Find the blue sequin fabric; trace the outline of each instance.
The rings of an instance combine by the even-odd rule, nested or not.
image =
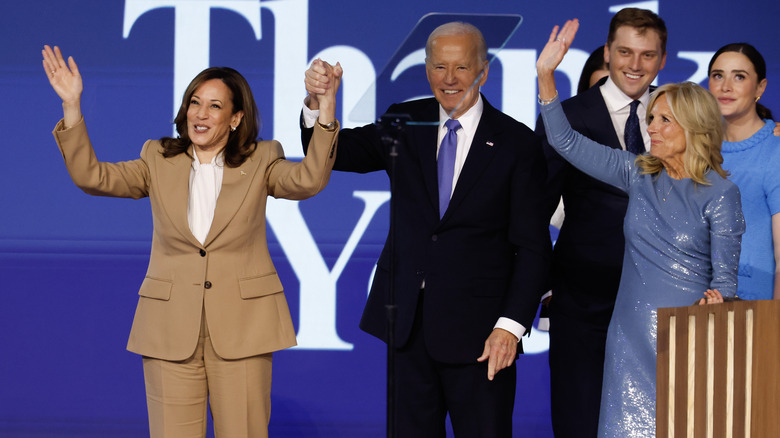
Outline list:
[[[735,296],[741,237],[745,229],[738,187],[711,170],[706,176],[711,185],[696,184],[690,178],[675,180],[664,171],[655,175],[642,175],[634,163],[634,156],[628,152],[600,145],[572,130],[557,100],[541,109],[549,143],[568,161],[587,174],[627,192],[629,201],[623,229],[626,241],[621,280],[614,310],[608,331],[599,426],[599,438],[655,437],[655,423],[657,308],[689,306],[709,288],[718,289],[725,297]]]

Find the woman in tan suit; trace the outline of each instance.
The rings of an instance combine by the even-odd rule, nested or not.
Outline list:
[[[43,66],[51,85],[62,100],[64,116],[53,132],[74,184],[90,195],[135,198],[150,197],[154,228],[149,266],[143,282],[127,349],[142,355],[151,437],[205,436],[207,399],[212,413],[216,437],[267,437],[270,403],[272,352],[295,345],[295,335],[283,289],[267,248],[265,214],[267,196],[301,200],[315,195],[327,185],[334,160],[339,123],[335,120],[335,94],[342,74],[339,64],[329,70],[334,86],[319,97],[320,114],[307,156],[299,163],[286,161],[278,141],[258,141],[258,110],[247,82],[237,71],[227,68],[208,68],[196,76],[186,90],[175,123],[180,137],[146,141],[137,160],[114,163],[97,161],[80,108],[82,81],[72,56],[66,63],[58,47],[43,47]]]

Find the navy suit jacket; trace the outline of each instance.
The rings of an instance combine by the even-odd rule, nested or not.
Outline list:
[[[422,327],[428,352],[434,359],[451,363],[473,363],[482,353],[484,344],[499,317],[507,317],[522,324],[530,331],[540,297],[547,285],[551,246],[542,185],[546,178],[546,164],[539,140],[529,128],[492,107],[483,97],[484,110],[446,213],[439,219],[436,155],[439,106],[435,98],[423,99],[391,106],[387,114],[407,114],[414,121],[432,121],[433,125],[407,125],[398,148],[394,173],[389,155],[390,147],[381,140],[382,133],[376,124],[339,131],[338,152],[334,169],[361,173],[382,170],[390,175],[394,204],[393,221],[395,232],[388,239],[378,261],[376,273],[360,325],[363,330],[387,342],[385,306],[388,298],[390,265],[394,266],[395,299],[397,307],[396,346],[401,347],[408,339],[413,327],[421,285],[425,282]],[[303,144],[307,146],[309,130],[303,129]],[[390,245],[394,245],[394,257],[391,261]]]
[[[543,139],[544,149],[548,164],[548,217],[552,215],[562,195],[564,200],[565,218],[554,248],[552,275],[553,302],[557,310],[577,319],[596,323],[606,328],[610,319],[619,284],[625,244],[623,232],[623,223],[628,203],[627,193],[597,180],[576,169],[562,158],[547,142],[541,117],[536,129]],[[599,87],[606,81],[605,77],[591,88],[563,102],[562,106],[573,129],[596,142],[615,148],[622,148]]]

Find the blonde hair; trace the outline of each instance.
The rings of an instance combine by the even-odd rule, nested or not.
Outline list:
[[[686,147],[683,158],[684,169],[691,179],[698,184],[711,185],[705,176],[709,170],[713,170],[723,178],[727,178],[729,173],[721,167],[723,160],[721,153],[721,147],[724,136],[723,121],[717,101],[707,90],[692,82],[683,82],[663,85],[655,90],[651,95],[647,113],[647,122],[649,126],[651,112],[660,97],[665,95],[673,116],[685,133]],[[654,175],[659,174],[664,167],[659,159],[649,154],[644,154],[637,157],[636,164],[641,169],[641,173]]]

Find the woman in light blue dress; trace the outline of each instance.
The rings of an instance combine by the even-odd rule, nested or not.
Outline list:
[[[648,108],[648,132],[651,138],[651,152],[636,157],[628,152],[599,145],[572,130],[561,107],[555,87],[554,72],[569,47],[578,27],[578,21],[566,22],[559,34],[557,25],[537,62],[541,111],[549,143],[567,160],[587,174],[626,191],[630,199],[623,229],[626,241],[621,280],[614,311],[608,331],[599,428],[599,437],[655,437],[656,327],[657,308],[689,305],[704,295],[706,303],[722,302],[721,296],[734,297],[736,290],[741,236],[745,228],[738,187],[726,179],[720,152],[723,133],[719,108],[711,93],[691,82],[661,86],[653,93]]]
[[[732,173],[730,178],[740,189],[746,225],[746,231],[743,237],[738,278],[738,295],[744,299],[780,299],[780,276],[777,271],[780,264],[780,137],[773,135],[775,125],[770,111],[758,102],[767,85],[765,60],[752,45],[744,43],[733,43],[723,47],[716,52],[709,64],[709,89],[718,101],[725,123],[725,140],[722,147],[724,166]]]

